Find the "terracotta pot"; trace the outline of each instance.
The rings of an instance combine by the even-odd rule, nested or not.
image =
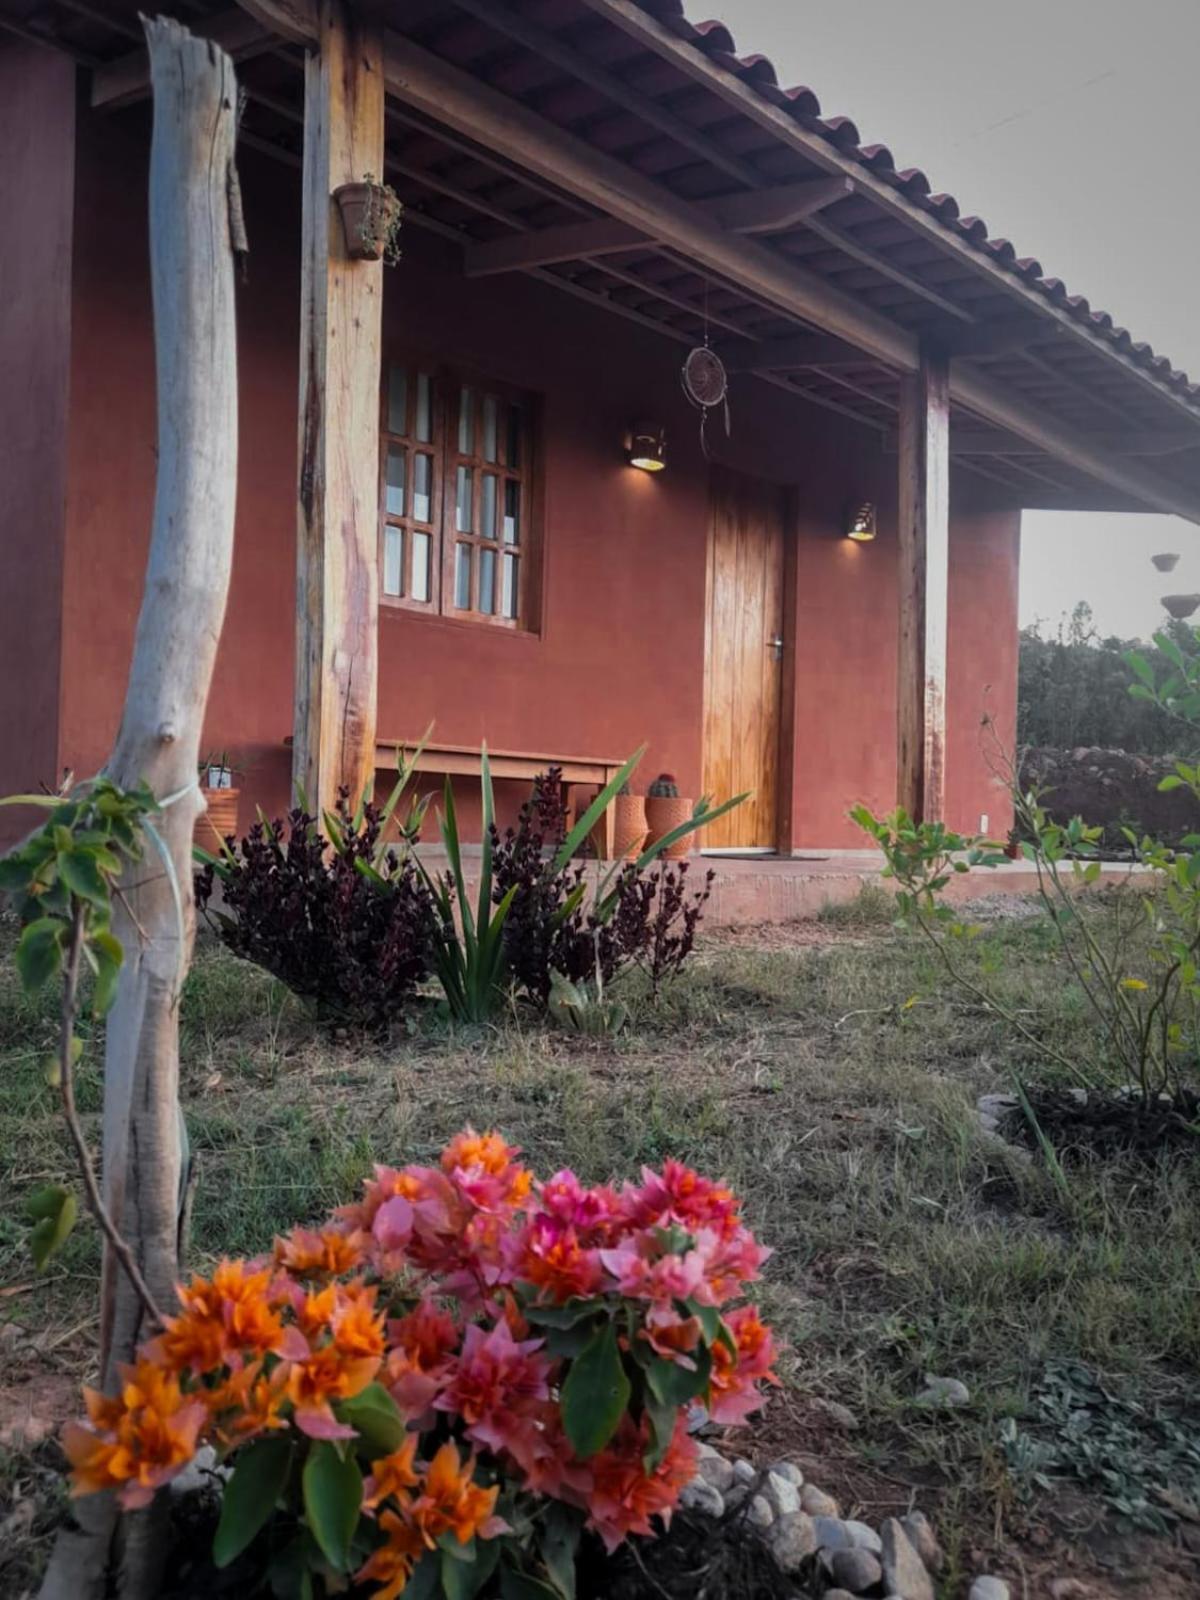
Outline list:
[[[1200,594],[1165,595],[1161,602],[1170,615],[1177,620],[1182,620],[1191,616],[1200,606]]]
[[[365,182],[358,182],[340,186],[332,193],[340,211],[348,256],[356,260],[378,260],[382,258],[389,234],[400,211],[400,202],[381,186]]]
[[[236,837],[238,830],[238,811],[240,790],[236,788],[211,789],[201,786],[201,794],[206,804],[206,811],[195,821],[193,843],[211,854],[219,854],[225,838],[232,835]]]
[[[1162,572],[1169,572],[1173,570],[1179,559],[1178,553],[1160,553],[1152,556],[1152,562],[1156,569]]]
[[[1004,846],[1004,854],[1009,858],[1013,860],[1018,860],[1023,859],[1023,849],[1021,841],[1009,840]]]
[[[644,847],[647,831],[645,797],[638,795],[617,795],[611,803],[613,815],[613,839],[612,860],[634,859]],[[598,858],[605,859],[605,819],[601,818],[592,831],[592,844]]]
[[[659,839],[691,818],[694,810],[694,800],[684,797],[647,795],[645,805],[648,830],[647,846],[652,845]],[[666,859],[677,860],[686,858],[690,853],[695,841],[695,833],[684,836],[661,853]]]

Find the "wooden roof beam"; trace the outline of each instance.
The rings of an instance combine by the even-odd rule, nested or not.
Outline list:
[[[810,333],[749,345],[722,347],[720,353],[731,372],[762,372],[795,370],[809,367],[839,365],[862,365],[865,359],[862,351],[844,340],[822,333]]]
[[[384,73],[386,91],[435,123],[452,129],[607,215],[664,242],[703,271],[754,293],[790,317],[846,340],[885,365],[914,373],[920,366],[919,342],[910,331],[752,238],[730,234],[698,208],[632,168],[549,123],[532,110],[391,30],[385,32]],[[1200,522],[1200,490],[1171,482],[1133,462],[1111,456],[1082,433],[1058,423],[1049,412],[1033,410],[1022,399],[982,373],[960,366],[951,371],[951,397],[986,421],[1044,446],[1047,452],[1150,507]],[[312,0],[241,0],[265,27],[287,27],[311,40],[318,36]]]
[[[652,233],[604,218],[559,225],[467,247],[463,263],[467,277],[478,277],[613,254],[658,242]],[[695,202],[696,209],[716,225],[733,233],[751,235],[778,231],[794,225],[852,192],[848,180],[836,178],[812,180]]]

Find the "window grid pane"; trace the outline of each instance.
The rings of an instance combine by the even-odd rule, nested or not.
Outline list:
[[[390,445],[387,452],[385,508],[389,516],[401,517],[405,516],[407,452],[403,446]]]
[[[385,529],[382,588],[385,594],[399,597],[403,591],[403,560],[404,530],[389,523]]]
[[[408,373],[405,367],[397,365],[390,365],[388,377],[388,432],[403,436],[408,434],[407,414],[408,408]]]
[[[455,585],[455,606],[461,610],[469,610],[471,606],[471,564],[472,547],[469,543],[459,542],[456,546]]]
[[[481,546],[479,553],[479,611],[484,614],[493,614],[495,610],[495,593],[496,551],[489,546]]]
[[[412,554],[411,598],[415,601],[426,602],[430,599],[430,554],[431,538],[428,533],[414,531],[411,538]]]
[[[418,453],[414,458],[414,468],[412,516],[417,522],[432,523],[432,457],[423,453]]]
[[[514,619],[518,616],[519,588],[519,559],[515,554],[505,553],[503,557],[503,583],[501,613],[505,618]]]

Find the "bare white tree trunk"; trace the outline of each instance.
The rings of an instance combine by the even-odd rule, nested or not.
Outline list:
[[[143,861],[126,875],[112,925],[126,952],[116,1002],[108,1018],[104,1086],[103,1161],[105,1200],[159,1306],[172,1306],[178,1270],[177,1239],[181,1157],[178,1093],[178,1005],[193,943],[192,829],[202,804],[197,785],[200,738],[231,570],[237,464],[237,401],[233,261],[228,207],[236,130],[236,86],[232,62],[220,49],[165,18],[145,21],[154,95],[150,188],[150,233],[157,372],[158,471],[149,560],[122,722],[107,772],[123,787],[145,780],[162,805]],[[148,1600],[159,1593],[163,1553],[162,1507],[120,1519],[107,1496],[80,1501],[80,1531],[63,1534],[41,1589],[43,1600],[91,1600],[104,1594],[116,1559],[121,1600]],[[143,1308],[111,1251],[106,1250],[101,1291],[103,1385],[110,1390],[146,1332]]]

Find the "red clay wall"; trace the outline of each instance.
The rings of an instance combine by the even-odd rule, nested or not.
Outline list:
[[[381,621],[380,736],[412,738],[434,719],[439,740],[610,756],[649,740],[648,769],[671,767],[694,793],[700,785],[707,479],[696,419],[678,390],[679,347],[525,279],[463,280],[443,248],[409,225],[403,263],[389,274],[384,331],[390,349],[428,351],[544,397],[544,596],[540,634],[521,635],[384,608]],[[145,236],[145,129],[88,116],[79,143],[68,573],[64,593],[64,687],[60,755],[84,768],[100,759],[113,736],[141,584],[153,480],[153,367]],[[856,799],[890,805],[894,768],[894,465],[870,433],[746,379],[732,391],[733,439],[712,436],[722,460],[798,487],[795,845],[859,844],[844,811]],[[285,804],[292,683],[298,178],[289,169],[247,158],[243,175],[251,240],[250,282],[240,293],[241,463],[234,581],[208,719],[208,738],[249,765],[245,786],[269,809]],[[985,680],[1010,724],[1015,693],[1016,514],[967,516],[956,504],[953,595],[966,620],[951,627],[951,821],[1001,820],[975,749],[973,727]],[[667,424],[670,470],[654,479],[625,467],[619,446],[630,419],[648,413]],[[878,498],[883,533],[874,546],[854,548],[840,534],[847,499]]]
[[[66,488],[66,436],[71,310],[70,288],[74,159],[75,68],[66,56],[14,40],[0,39],[0,374],[0,606],[0,794],[56,781],[61,589]],[[33,819],[33,813],[0,812],[0,846],[18,836]]]

